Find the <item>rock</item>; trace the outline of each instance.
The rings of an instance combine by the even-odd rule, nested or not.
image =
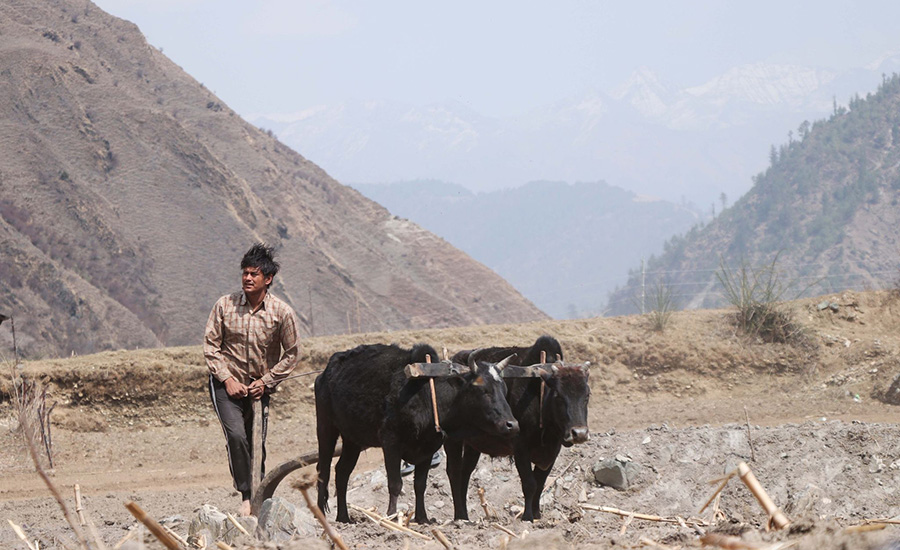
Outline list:
[[[165,525],[170,528],[180,525],[184,522],[184,518],[180,515],[175,515],[159,520],[159,524]]]
[[[264,501],[260,508],[258,519],[257,533],[260,539],[267,541],[285,541],[290,539],[296,531],[296,520],[297,509],[293,504],[279,497],[274,497]]]
[[[812,484],[808,484],[805,489],[789,497],[789,500],[785,506],[785,512],[789,514],[794,518],[807,517],[815,517],[818,513],[818,508],[823,499],[823,491],[817,486]]]
[[[304,508],[300,509],[290,502],[280,497],[274,497],[264,501],[260,509],[256,534],[263,540],[281,542],[289,540],[296,534],[303,536],[316,536],[315,520],[311,513]]]
[[[196,518],[191,521],[188,532],[189,536],[196,534],[204,530],[208,531],[212,536],[214,540],[223,538],[223,535],[227,528],[225,524],[228,521],[227,516],[216,508],[208,504],[204,504],[200,509]]]
[[[258,529],[258,519],[252,515],[247,517],[235,517],[236,522],[242,526],[246,532],[251,534],[250,538],[252,541]],[[225,536],[233,541],[238,539],[241,537],[248,537],[241,530],[234,526],[229,520],[228,525],[230,531],[226,531]]]
[[[894,377],[888,389],[881,395],[881,400],[886,403],[896,405],[900,405],[900,373]]]
[[[370,485],[375,492],[385,487],[387,480],[386,475],[383,470],[378,469],[373,472],[370,481]]]
[[[635,481],[640,469],[639,465],[620,455],[613,459],[606,459],[596,462],[592,469],[595,481],[602,485],[611,487],[618,490],[625,490]]]

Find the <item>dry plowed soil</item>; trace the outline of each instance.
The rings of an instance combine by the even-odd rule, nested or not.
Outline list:
[[[469,491],[469,522],[454,522],[444,464],[431,471],[426,496],[431,525],[410,525],[429,541],[390,530],[351,510],[352,523],[334,525],[350,548],[443,548],[432,532],[439,529],[455,548],[695,548],[707,543],[729,548],[867,549],[900,547],[900,527],[884,523],[900,513],[900,428],[895,424],[900,396],[892,385],[900,370],[900,299],[895,292],[840,293],[782,304],[795,329],[789,342],[775,343],[736,330],[733,310],[676,312],[662,331],[653,330],[649,315],[410,332],[341,335],[307,339],[298,373],[322,369],[331,353],[363,343],[393,342],[405,345],[423,341],[450,351],[493,345],[526,345],[542,334],[553,334],[562,343],[568,362],[591,361],[590,442],[562,449],[542,498],[543,519],[530,523],[516,519],[523,503],[517,475],[509,460],[481,458]],[[129,536],[122,548],[164,548],[150,533],[142,531],[123,504],[132,500],[183,538],[201,506],[207,504],[235,513],[240,500],[231,487],[222,434],[206,394],[206,373],[200,347],[108,352],[91,356],[25,362],[20,373],[46,390],[46,405],[56,404],[50,415],[53,467],[43,466],[78,524],[72,486],[80,485],[84,511],[108,549]],[[76,537],[26,451],[13,403],[9,352],[0,389],[0,548],[27,548],[6,520],[12,521],[43,548],[77,548]],[[316,449],[314,401],[311,376],[287,381],[273,397],[268,442],[270,467]],[[380,449],[366,450],[351,477],[349,503],[384,514],[388,498]],[[744,461],[791,525],[777,529],[742,479],[733,477],[701,513],[723,479]],[[231,541],[234,548],[326,548],[321,529],[311,524],[292,541],[266,542],[248,536]],[[592,468],[602,459],[631,463],[628,487],[621,490],[599,485]],[[275,494],[302,508],[306,505],[290,477]],[[411,478],[406,478],[400,510],[413,506]],[[478,496],[479,487],[495,517],[488,519]],[[334,519],[333,484],[328,519]]]

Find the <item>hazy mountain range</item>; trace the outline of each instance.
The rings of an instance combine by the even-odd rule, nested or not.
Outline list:
[[[874,88],[885,74],[900,68],[900,55],[886,55],[867,66],[845,71],[761,63],[737,66],[704,83],[687,86],[664,82],[648,69],[639,69],[626,81],[608,91],[595,91],[560,101],[514,117],[500,118],[483,116],[464,105],[451,101],[418,106],[375,99],[320,106],[289,114],[250,115],[249,121],[273,131],[286,143],[318,163],[333,176],[344,182],[365,183],[426,179],[453,181],[473,190],[497,190],[536,180],[569,181],[605,181],[632,191],[681,203],[685,198],[706,208],[723,193],[733,201],[750,188],[750,176],[765,167],[770,145],[780,143],[803,122],[828,115],[836,102],[844,105],[853,94]]]
[[[562,182],[532,182],[516,188],[475,194],[459,185],[435,181],[415,181],[384,185],[355,185],[360,192],[383,205],[397,215],[411,220],[440,236],[495,271],[544,311],[559,319],[602,314],[609,292],[626,282],[628,270],[653,255],[662,253],[664,241],[675,233],[685,231],[699,221],[699,215],[688,208],[665,201],[647,198],[601,182],[569,184]]]

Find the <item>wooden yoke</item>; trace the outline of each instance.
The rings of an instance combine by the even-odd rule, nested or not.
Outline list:
[[[433,411],[435,427],[436,432],[441,433],[437,403],[436,398],[436,392],[435,388],[434,377],[429,377],[429,383],[431,394]],[[431,364],[431,356],[426,354],[426,363]]]
[[[539,404],[539,429],[543,429],[543,407],[545,387],[546,383],[543,377],[541,379],[541,386]],[[546,351],[541,350],[541,362],[542,364],[546,363]]]

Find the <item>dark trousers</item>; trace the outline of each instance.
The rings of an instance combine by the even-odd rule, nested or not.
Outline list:
[[[244,501],[251,497],[252,436],[253,426],[252,399],[248,397],[237,399],[229,398],[224,384],[214,377],[210,376],[209,389],[212,402],[225,434],[227,455],[235,489],[240,492]],[[262,468],[261,477],[265,474],[265,442],[267,429],[269,405],[269,395],[265,393],[261,399],[263,417],[262,428]]]

